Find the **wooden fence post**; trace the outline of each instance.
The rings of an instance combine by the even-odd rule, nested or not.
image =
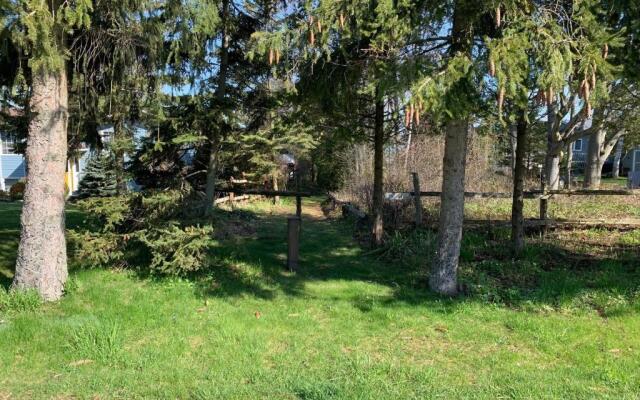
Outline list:
[[[422,205],[420,193],[421,192],[418,173],[412,171],[413,181],[413,185],[415,212],[415,223],[416,227],[420,227],[422,223]]]
[[[287,221],[288,223],[288,250],[287,265],[288,269],[292,272],[296,272],[298,270],[299,252],[300,217],[289,217]]]

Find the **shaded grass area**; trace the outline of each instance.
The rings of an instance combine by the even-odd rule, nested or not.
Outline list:
[[[294,212],[290,202],[278,207],[263,202],[241,207],[234,212],[220,211],[216,217],[219,239],[211,251],[210,270],[195,279],[144,279],[130,271],[98,270],[74,270],[66,297],[57,304],[6,314],[0,324],[0,398],[218,398],[344,399],[451,398],[635,398],[640,391],[640,321],[638,291],[640,280],[636,255],[627,252],[595,251],[563,245],[561,236],[548,241],[529,237],[530,248],[521,260],[512,260],[505,247],[505,231],[465,233],[460,274],[467,294],[453,301],[432,296],[425,290],[425,271],[434,247],[434,232],[426,231],[393,235],[385,248],[374,252],[362,248],[352,239],[352,223],[321,218],[315,203],[305,204],[301,250],[301,270],[296,276],[284,271],[286,214]],[[10,255],[2,253],[0,265],[10,270]],[[3,231],[18,228],[3,218]],[[590,231],[587,238],[596,241],[603,235]],[[19,210],[3,210],[8,218]]]
[[[20,214],[22,206],[22,202],[2,202],[0,205],[0,288],[8,288],[13,277],[13,270],[15,263],[20,236]],[[74,228],[83,225],[84,216],[75,208],[71,207],[66,210],[66,222],[67,228]]]

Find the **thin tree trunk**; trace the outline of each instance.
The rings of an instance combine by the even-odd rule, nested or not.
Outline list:
[[[125,178],[125,174],[124,165],[125,161],[124,152],[122,148],[123,144],[123,134],[124,124],[122,120],[118,119],[114,125],[114,134],[113,139],[116,143],[115,160],[116,191],[119,196],[127,192],[127,183]]]
[[[64,180],[67,157],[67,135],[68,103],[67,80],[65,70],[54,73],[41,72],[35,74],[32,85],[32,95],[30,101],[30,110],[32,117],[29,126],[26,154],[27,172],[27,181],[21,217],[22,230],[13,285],[15,289],[35,289],[46,300],[55,300],[61,298],[68,274],[65,235],[65,189]]]
[[[566,169],[566,188],[571,190],[572,186],[572,170],[573,156],[572,143],[568,143],[566,147],[567,157],[565,169]]]
[[[279,191],[278,180],[277,172],[273,172],[275,173],[272,173],[272,186],[274,191]],[[274,204],[278,204],[280,200],[280,197],[278,196],[274,196],[273,202]]]
[[[510,153],[511,151],[510,160],[510,164],[512,176],[515,174],[516,163],[517,153],[516,155],[517,149],[517,124],[512,124],[509,128],[509,135]]]
[[[430,287],[439,294],[452,295],[457,294],[457,272],[461,243],[464,214],[464,187],[466,164],[467,140],[469,125],[467,120],[453,120],[446,125],[445,150],[443,165],[443,177],[440,212],[438,249],[436,262],[430,276]]]
[[[228,68],[229,66],[228,56],[229,44],[228,26],[229,12],[229,0],[223,0],[222,5],[221,22],[222,26],[221,37],[220,60],[218,75],[218,86],[216,92],[216,96],[219,107],[224,107],[224,102],[226,94]],[[212,129],[210,136],[210,145],[211,145],[207,169],[205,215],[211,215],[215,206],[215,184],[218,172],[218,153],[220,149],[221,137],[220,127],[223,122],[220,122],[218,128]]]
[[[544,176],[546,184],[547,190],[558,190],[560,187],[560,156],[563,145],[563,142],[557,140],[560,135],[555,130],[555,124],[557,116],[557,105],[555,101],[551,101],[547,107],[547,150],[545,158]]]
[[[432,266],[429,281],[430,288],[437,293],[450,296],[458,293],[457,273],[460,251],[464,218],[464,190],[469,122],[467,117],[459,116],[450,120],[445,127],[445,146],[443,162],[443,175],[438,236],[438,247],[435,261]],[[457,0],[454,6],[450,54],[465,54],[470,58],[473,40],[473,25],[469,17],[475,6],[472,2]],[[462,98],[464,98],[466,85],[462,84],[458,89]]]
[[[404,167],[406,171],[407,168],[410,155],[412,140],[412,133],[411,128],[408,128],[409,131],[408,136],[405,154]]]
[[[560,156],[558,152],[552,147],[550,147],[545,158],[545,177],[546,185],[548,190],[558,190],[560,185],[559,186],[560,178]]]
[[[516,140],[515,163],[513,182],[514,187],[513,192],[512,217],[512,232],[511,237],[513,250],[516,255],[520,254],[524,248],[525,244],[524,225],[524,185],[526,166],[528,124],[526,118],[525,111],[521,109],[516,126]]]
[[[620,164],[622,159],[622,155],[624,147],[624,136],[617,141],[616,148],[613,165],[612,176],[614,178],[619,178],[620,170]]]
[[[374,177],[373,194],[372,217],[372,246],[379,246],[382,242],[384,230],[383,227],[383,197],[384,151],[384,101],[377,92],[377,97],[375,105],[374,147]]]

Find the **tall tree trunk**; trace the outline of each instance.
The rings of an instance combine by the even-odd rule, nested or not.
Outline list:
[[[377,91],[376,93],[375,114],[374,137],[374,175],[373,194],[372,217],[372,246],[379,246],[382,242],[384,230],[383,227],[383,199],[384,195],[383,191],[384,157],[384,100]]]
[[[27,181],[21,217],[22,230],[13,285],[14,289],[35,289],[46,300],[55,300],[61,298],[68,274],[65,235],[65,191],[64,178],[67,159],[67,135],[68,103],[67,80],[65,70],[57,72],[46,72],[36,73],[33,79],[30,106],[32,117],[29,126],[26,154],[27,172]]]
[[[509,138],[510,150],[511,154],[510,155],[510,164],[512,176],[514,176],[516,167],[517,151],[517,128],[518,130],[517,124],[511,124],[509,127]]]
[[[469,125],[467,120],[452,120],[446,125],[445,148],[443,163],[443,177],[440,212],[438,249],[436,262],[430,276],[430,287],[439,294],[452,295],[457,294],[457,272],[461,243],[464,214],[464,199],[467,141]]]
[[[520,110],[516,127],[516,140],[515,163],[513,178],[513,192],[512,215],[512,232],[511,237],[513,250],[516,255],[520,254],[524,248],[525,243],[524,226],[524,185],[526,166],[528,124],[526,119],[525,110]]]
[[[560,186],[559,184],[560,180],[560,155],[555,153],[548,153],[545,158],[545,175],[546,185],[548,190],[558,190]]]
[[[221,22],[222,26],[221,35],[220,62],[218,74],[218,86],[216,91],[216,95],[218,106],[222,109],[227,108],[224,104],[226,93],[228,69],[229,65],[228,57],[229,49],[228,21],[229,17],[229,0],[222,0]],[[220,149],[221,139],[221,131],[220,127],[223,123],[221,118],[217,128],[213,128],[209,136],[210,146],[211,144],[208,164],[207,168],[205,210],[205,215],[211,215],[215,205],[215,184],[218,172],[218,162],[219,158],[218,153]]]
[[[566,170],[566,188],[571,190],[572,186],[572,172],[573,154],[572,143],[567,143],[566,149],[567,155],[565,170]]]
[[[602,157],[601,151],[604,145],[606,133],[605,129],[597,129],[594,133],[589,136],[586,164],[585,167],[585,175],[583,185],[584,189],[599,189],[601,181],[602,168],[604,161]]]
[[[274,191],[279,191],[278,180],[277,172],[273,172],[272,175],[272,186]],[[280,197],[278,196],[274,196],[273,201],[274,204],[278,204],[280,200]]]
[[[557,116],[557,105],[555,101],[552,101],[547,107],[547,150],[545,158],[544,175],[547,189],[552,190],[558,190],[560,187],[560,157],[563,146],[563,142],[558,140],[560,135],[556,130],[555,124]]]
[[[114,125],[114,131],[113,140],[116,144],[115,161],[116,192],[119,195],[126,193],[127,189],[127,183],[125,177],[125,172],[124,168],[125,160],[125,156],[123,148],[123,139],[124,121],[118,119]]]
[[[613,165],[612,176],[614,178],[619,178],[620,170],[620,165],[621,163],[624,146],[624,136],[617,141],[616,148]]]
[[[437,293],[445,295],[456,295],[458,290],[457,279],[457,273],[460,251],[464,218],[464,195],[467,148],[467,141],[469,133],[469,120],[461,115],[451,119],[445,126],[445,146],[443,164],[443,175],[438,236],[438,248],[435,261],[432,266],[429,281],[430,288]],[[461,53],[470,56],[473,40],[473,25],[469,17],[474,11],[475,4],[462,0],[456,0],[454,10],[450,50],[451,54]],[[462,100],[467,95],[469,87],[465,77],[456,86]]]

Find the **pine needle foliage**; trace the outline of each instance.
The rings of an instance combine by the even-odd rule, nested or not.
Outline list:
[[[114,160],[110,153],[106,151],[97,151],[90,159],[86,167],[84,175],[79,184],[79,197],[85,198],[88,197],[105,197],[114,196],[117,191],[117,184],[114,166]]]

